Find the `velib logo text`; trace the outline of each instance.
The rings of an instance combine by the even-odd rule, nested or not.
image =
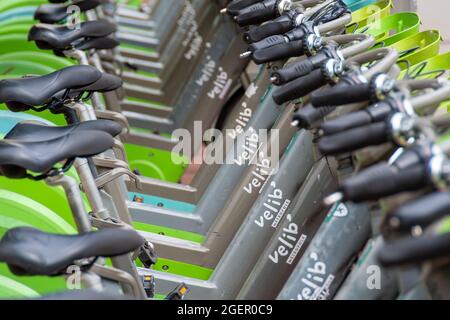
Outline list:
[[[177,142],[172,151],[172,161],[176,164],[182,164],[179,156],[184,157],[186,159],[191,159],[191,163],[199,165],[204,164],[210,165],[217,164],[226,164],[244,166],[256,165],[260,168],[264,167],[264,172],[269,173],[271,175],[277,172],[279,163],[279,130],[275,129],[269,130],[265,129],[257,130],[251,127],[244,131],[235,138],[235,129],[225,130],[211,129],[203,130],[201,121],[195,121],[193,133],[185,129],[178,129],[173,132],[172,136]],[[195,155],[200,146],[205,146],[202,151],[204,155],[199,159]]]

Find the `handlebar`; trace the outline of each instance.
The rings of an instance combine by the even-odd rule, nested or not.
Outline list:
[[[294,9],[287,12],[275,19],[252,29],[248,31],[244,34],[244,38],[246,42],[251,43],[260,41],[268,37],[275,35],[280,35],[290,31],[297,26],[295,22],[301,14],[298,9]]]
[[[298,128],[309,129],[319,122],[325,117],[330,114],[336,109],[334,106],[315,108],[309,103],[307,105],[297,111],[294,115],[292,124]]]
[[[375,145],[379,145],[389,141],[390,138],[388,125],[384,122],[379,122],[373,124],[348,130],[343,132],[328,136],[322,138],[319,143],[319,148],[322,154],[327,155],[335,155],[343,153],[355,151],[362,148]]]
[[[236,16],[239,12],[239,11],[244,9],[257,3],[263,1],[261,0],[234,0],[225,8],[221,10],[221,13],[227,13],[232,16]]]
[[[315,90],[326,84],[326,80],[321,70],[317,69],[308,75],[294,80],[276,89],[273,94],[273,98],[276,103],[280,105],[288,101],[303,97]]]
[[[239,26],[243,27],[253,25],[257,25],[269,20],[276,18],[279,14],[278,7],[278,0],[265,0],[239,10],[235,18],[235,19]]]
[[[385,121],[389,115],[393,110],[392,106],[387,102],[382,101],[363,110],[349,113],[332,120],[324,122],[321,127],[322,131],[324,135],[330,135],[346,131],[352,129],[365,126],[377,122]]]
[[[416,226],[427,227],[439,219],[447,215],[450,211],[450,194],[447,192],[435,192],[412,202],[406,204],[402,206],[388,216],[389,226],[399,231],[409,231]]]
[[[408,238],[386,244],[380,251],[378,259],[381,264],[386,267],[415,264],[419,264],[425,261],[435,259],[446,256],[450,253],[450,233],[440,235],[425,235],[418,238]]]

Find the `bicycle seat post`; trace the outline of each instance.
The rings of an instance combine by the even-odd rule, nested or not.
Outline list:
[[[100,189],[98,189],[87,159],[77,158],[74,164],[81,181],[81,184],[88,198],[89,203],[92,209],[92,215],[103,220],[108,221],[112,220],[120,223],[120,218],[115,210],[109,210],[105,207]],[[140,277],[134,265],[130,255],[129,255],[112,258],[113,267],[127,272],[134,279],[136,283],[140,283]],[[126,294],[136,294],[135,290],[135,286],[130,287],[126,284],[122,282],[122,288]],[[142,286],[138,286],[142,292],[140,296],[145,297],[145,293]]]
[[[85,233],[90,231],[92,226],[91,225],[86,208],[83,202],[81,193],[78,184],[74,178],[67,176],[62,173],[55,176],[46,177],[45,182],[50,186],[61,186],[64,190],[68,200],[72,213],[73,217],[78,229],[79,233]]]

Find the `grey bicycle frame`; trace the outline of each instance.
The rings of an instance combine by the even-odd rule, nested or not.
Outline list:
[[[295,262],[300,258],[305,249],[307,244],[316,232],[327,211],[321,208],[321,200],[324,195],[336,186],[335,180],[325,158],[323,158],[315,164],[306,181],[299,191],[295,203],[287,214],[285,219],[273,234],[269,243],[262,253],[254,268],[246,280],[244,285],[237,296],[238,299],[274,299],[295,266]],[[269,280],[271,284],[271,287],[265,285]]]
[[[208,42],[217,31],[216,29],[221,26],[217,23],[218,16],[216,8],[212,3],[202,0],[197,0],[192,3],[187,1],[185,7],[191,8],[193,17],[186,22],[182,21],[176,23],[177,27],[168,41],[165,50],[161,53],[161,57],[154,61],[145,61],[145,55],[139,56],[135,54],[133,57],[113,58],[127,65],[131,65],[140,70],[153,73],[157,73],[157,78],[152,77],[131,72],[124,72],[123,77],[126,82],[125,87],[128,96],[136,98],[149,100],[151,102],[171,106],[175,103],[177,97],[189,78],[192,77],[192,71],[197,64],[204,51],[208,49],[207,46]]]
[[[284,230],[278,229],[273,239],[284,239],[286,236],[286,230],[290,230],[289,226],[304,226],[305,230],[295,248],[293,244],[288,244],[292,247],[285,248],[286,240],[283,244],[281,251],[284,254],[289,256],[285,263],[278,263],[278,259],[274,258],[275,254],[282,254],[277,252],[281,246],[274,241],[268,246],[258,262],[255,268],[238,296],[239,299],[271,299],[275,298],[295,266],[295,262],[302,257],[303,249],[307,246],[304,244],[312,240],[311,244],[312,246],[317,239],[312,237],[317,230],[318,226],[316,223],[321,221],[321,214],[316,214],[318,215],[312,218],[313,222],[306,224],[301,221],[295,221],[295,223],[286,222]],[[326,176],[326,171],[330,177],[334,171],[332,164],[329,168],[324,158],[322,161],[318,162],[312,172],[311,177],[310,188],[319,185],[319,182],[315,182],[316,177],[321,177]],[[322,194],[316,191],[310,193],[317,194],[317,198],[312,199],[307,202],[313,202],[320,203]],[[388,65],[384,62],[391,60],[388,58],[378,65],[383,69]],[[272,286],[264,289],[263,284],[271,280]],[[336,212],[338,212],[339,207],[333,208],[329,216],[330,217]],[[289,249],[292,249],[295,254],[292,258]],[[315,215],[312,211],[308,215]],[[332,187],[331,182],[328,187]],[[327,186],[323,186],[325,191]],[[320,236],[320,228],[318,233]],[[309,185],[306,182],[305,186]]]
[[[174,225],[174,222],[170,222],[166,226],[178,228],[179,226],[190,231],[197,231],[193,229],[186,228],[186,221],[191,221],[193,228],[198,227],[199,229],[200,221],[207,222],[203,225],[209,225],[213,220],[212,215],[213,211],[209,204],[205,205],[208,209],[209,217],[208,215],[209,223],[203,216],[201,221],[195,214],[191,215],[182,216],[178,213],[172,214],[173,218],[175,218],[177,225]],[[158,225],[164,225],[164,221],[159,221],[155,215],[148,215],[149,211],[147,205],[146,207],[136,204],[134,211],[131,203],[130,205],[131,211],[136,220],[148,223],[154,223]],[[217,204],[216,210],[222,208],[227,198],[227,195],[223,196],[221,201],[217,201],[217,195],[215,198],[216,201],[210,201],[211,197],[208,197],[208,193],[212,189],[214,195],[218,193],[221,194],[227,193],[222,190],[229,190],[228,193],[233,190],[229,188],[225,188],[222,179],[217,179],[218,183],[216,184],[212,183],[213,186],[208,189],[203,198],[208,200],[207,202],[211,204]],[[221,170],[228,172],[223,176],[227,183],[233,185],[236,183],[236,179],[241,176],[241,172],[237,172],[234,179],[230,176],[230,169],[225,169],[226,167]],[[258,110],[260,114],[267,116],[270,114],[267,110],[271,110],[272,108],[265,106],[261,106]],[[163,209],[156,209],[160,213],[158,217],[161,217],[167,219],[170,213]],[[201,209],[204,202],[200,201],[197,212],[202,213]],[[206,233],[208,229],[204,227],[206,229],[200,230]],[[264,100],[271,102],[271,98]],[[269,125],[273,120],[270,120],[267,124]],[[275,115],[272,115],[272,119],[274,119]],[[266,95],[270,95],[270,92]],[[218,173],[220,176],[220,171]],[[149,220],[142,220],[147,219]]]
[[[291,190],[300,183],[302,179],[301,175],[306,176],[312,163],[312,157],[310,160],[306,160],[306,163],[299,161],[295,151],[300,151],[301,148],[305,152],[304,146],[311,146],[311,137],[308,133],[304,132],[295,141],[288,154],[288,158],[284,161],[282,163],[280,170],[283,174],[280,176],[276,175],[273,179],[270,184],[274,183],[282,187],[286,183],[291,186],[289,191],[296,192]],[[265,204],[267,204],[267,197],[264,196],[268,196],[272,194],[272,188],[269,188],[263,193],[264,201],[260,201],[259,205],[253,210],[253,215],[260,214],[260,209],[265,207]],[[173,287],[173,284],[180,281],[184,281],[184,279],[178,279],[175,277],[176,280],[171,281],[173,282],[168,282],[165,288]],[[222,272],[216,274],[218,278],[223,280],[221,282],[227,283]],[[300,170],[301,173],[299,177],[298,175],[293,176],[292,174],[298,171],[295,170]],[[201,290],[190,288],[193,294]],[[157,276],[158,283],[160,283],[160,279]],[[245,231],[242,235],[248,234]],[[233,260],[231,255],[229,259]],[[190,282],[188,285],[192,287]],[[234,290],[238,290],[238,286]],[[290,180],[285,178],[290,177]],[[255,226],[256,229],[260,227]],[[293,172],[292,169],[296,168]],[[215,294],[217,295],[220,291]],[[307,153],[311,154],[310,152]],[[242,248],[241,253],[242,255]]]
[[[366,205],[356,205],[351,203],[347,203],[334,214],[330,215],[318,230],[316,235],[284,286],[277,298],[282,299],[316,300],[332,298],[339,287],[356,256],[363,247],[370,235],[371,227],[369,213],[368,209]]]
[[[155,10],[154,14],[151,15],[133,12],[129,10],[126,11],[118,9],[117,11],[116,20],[119,24],[118,40],[134,44],[143,45],[153,49],[160,54],[163,50],[163,46],[168,40],[170,38],[176,27],[176,21],[183,16],[183,8],[184,2],[181,1],[173,3],[173,1],[167,2],[162,1]],[[132,34],[136,29],[139,30],[151,31],[150,36],[152,37],[146,37]],[[130,51],[125,49],[122,53],[126,54]],[[157,24],[157,29],[152,26]],[[131,54],[134,52],[131,49]]]
[[[224,207],[242,176],[249,170],[246,164],[242,166],[236,164],[232,165],[222,165],[217,172],[206,190],[198,202],[195,213],[191,214],[187,214],[172,212],[159,208],[152,208],[133,203],[129,203],[130,213],[136,221],[155,224],[198,233],[206,234],[219,213]],[[249,123],[248,127],[256,131],[260,129],[268,129],[275,122],[280,112],[284,108],[276,105],[269,93],[258,108],[254,116]],[[230,151],[227,156],[226,163],[231,163],[234,158],[234,152]],[[243,150],[240,146],[238,149]]]
[[[255,129],[253,130],[265,129],[269,128],[276,119],[280,109],[278,106],[274,106],[274,102],[269,98],[264,100],[262,105],[258,109],[259,111],[255,113],[248,125]],[[184,221],[189,221],[194,225],[192,230],[195,231],[200,227],[197,222],[203,220],[210,224],[213,220],[214,211],[207,207],[203,212],[211,216],[208,218],[200,218],[194,215],[183,215],[178,223],[179,226],[187,226],[189,231],[189,224]],[[155,221],[155,214],[161,214],[163,218],[168,218],[167,215],[168,211],[161,208],[155,208],[148,206],[133,206],[133,203],[129,203],[132,213],[134,207],[138,214],[142,213],[153,221]],[[229,181],[230,170],[234,167],[228,167],[225,172],[221,174],[217,173],[216,177],[216,181],[210,194],[218,194],[222,196],[222,202],[225,201],[229,194],[225,194],[221,189],[222,177],[227,177],[226,181]],[[157,182],[153,179],[148,179],[143,177],[139,177],[143,190],[138,190],[130,184],[129,186],[137,192],[142,192],[146,190],[153,192],[159,192],[155,186],[161,186],[161,182]],[[180,187],[175,184],[164,183],[165,188],[170,187],[174,190],[180,190]],[[196,190],[192,188],[186,188],[184,189],[190,195]],[[241,172],[239,172],[231,182],[232,183],[238,179],[239,179]],[[247,101],[253,102],[257,98],[252,95]],[[264,84],[267,80],[260,77],[257,79]],[[182,213],[174,213],[174,216],[180,216]],[[167,189],[162,189],[163,193],[167,192]],[[169,223],[173,223],[173,219],[169,219]],[[253,87],[263,87],[257,84]],[[193,199],[189,196],[191,202],[196,199]],[[214,174],[210,172],[211,176],[210,180]],[[183,201],[189,200],[183,197]],[[219,204],[216,208],[222,208]],[[130,142],[134,142],[132,138]],[[167,197],[167,194],[162,195]],[[151,212],[154,215],[150,216]],[[264,110],[269,110],[265,112]]]
[[[259,256],[277,226],[284,218],[290,205],[290,201],[309,172],[313,162],[312,153],[308,159],[298,159],[297,152],[305,152],[312,147],[312,137],[308,132],[302,131],[294,138],[290,147],[283,157],[278,174],[272,178],[261,191],[261,195],[253,206],[235,237],[222,257],[209,280],[204,282],[193,279],[180,278],[176,276],[164,277],[164,282],[156,275],[158,282],[158,288],[162,288],[163,292],[169,290],[175,282],[183,281],[189,286],[190,291],[187,297],[194,299],[231,299],[235,297]]]
[[[121,105],[132,126],[142,128],[151,128],[156,131],[170,133],[177,128],[188,128],[189,120],[194,116],[198,119],[205,122],[205,128],[213,121],[205,117],[210,114],[217,116],[235,87],[239,83],[240,77],[248,62],[232,60],[232,56],[236,54],[244,48],[245,44],[235,31],[235,27],[231,21],[221,22],[222,18],[218,17],[215,22],[219,24],[219,29],[215,32],[212,41],[204,45],[208,47],[199,59],[199,63],[184,61],[177,69],[184,68],[186,73],[192,75],[185,85],[173,83],[163,90],[177,98],[173,101],[171,113],[166,116],[159,116],[160,110],[156,114],[146,106],[140,107],[135,104],[132,112],[127,112],[127,102]],[[125,92],[129,92],[128,88],[125,84]],[[214,94],[216,90],[220,90],[220,94]],[[137,95],[137,91],[131,93]]]
[[[140,140],[142,137],[142,135],[140,135],[139,138]],[[142,208],[140,205],[139,208],[136,209],[138,209]],[[134,141],[132,140],[130,141],[136,142],[138,141]],[[265,108],[266,110],[268,109],[266,108]],[[205,109],[207,109],[206,107]],[[196,114],[196,113],[195,112],[195,114]],[[192,190],[191,189],[191,191],[192,191]]]
[[[368,242],[354,268],[342,285],[334,299],[337,300],[380,300],[382,299],[391,300],[397,297],[399,290],[396,275],[394,271],[386,269],[379,265],[377,258],[378,254],[384,243],[382,236],[378,236]]]
[[[87,159],[77,158],[74,164],[75,169],[76,169],[82,185],[90,191],[87,193],[88,201],[93,211],[88,215],[82,199],[78,185],[74,179],[61,174],[57,176],[47,178],[46,181],[50,186],[62,186],[65,192],[79,232],[84,233],[90,231],[92,227],[91,221],[96,223],[92,225],[98,228],[106,226],[110,228],[125,227],[125,225],[118,224],[112,221],[120,222],[120,219],[115,210],[110,210],[103,205],[104,198],[101,191],[96,188],[95,180],[89,167]],[[132,294],[138,298],[145,299],[146,295],[141,283],[140,277],[134,264],[131,259],[131,254],[128,254],[111,258],[114,269],[103,269],[99,267],[98,274],[109,279],[113,277],[119,281],[125,294]],[[104,223],[100,226],[98,222]]]

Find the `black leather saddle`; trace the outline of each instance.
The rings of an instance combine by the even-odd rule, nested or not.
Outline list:
[[[111,120],[105,120],[100,120],[88,121],[66,126],[50,126],[41,123],[25,121],[17,124],[12,130],[8,132],[4,138],[10,140],[26,141],[30,142],[37,141],[43,141],[50,140],[62,137],[66,135],[73,134],[75,135],[84,131],[100,131],[105,132],[114,137],[120,134],[122,130],[121,126],[117,123]]]
[[[17,275],[42,275],[49,276],[58,275],[62,273],[71,265],[78,260],[94,257],[113,257],[129,253],[141,246],[145,241],[136,231],[127,229],[103,229],[99,231],[87,233],[79,235],[65,235],[49,234],[33,228],[24,227],[8,230],[0,242],[0,261],[5,262],[13,273]]]
[[[82,96],[83,93],[88,93],[99,92],[103,93],[113,91],[118,89],[123,86],[123,81],[120,77],[106,73],[103,73],[100,79],[94,83],[88,86],[77,89],[71,90],[69,94],[66,98],[75,99],[78,97]],[[55,98],[60,99],[64,99],[66,91],[64,90],[55,95]]]
[[[81,13],[83,12],[94,9],[101,4],[106,2],[108,0],[76,0],[71,3],[67,4],[63,3],[65,1],[50,1],[58,4],[46,4],[39,6],[35,13],[34,18],[44,23],[55,23],[60,22],[67,18],[70,14],[70,10],[67,9],[72,5],[77,5]]]
[[[60,52],[71,48],[75,48],[80,50],[99,49],[111,49],[117,46],[120,43],[111,36],[116,30],[116,26],[108,21],[101,20],[97,21],[90,21],[81,23],[77,28],[71,28],[67,26],[60,25],[40,24],[34,25],[30,30],[28,36],[28,41],[34,41],[39,48],[45,50],[53,50]]]
[[[74,132],[55,138],[53,132],[48,134],[49,139],[45,139],[43,133],[37,134],[44,140],[36,141],[4,140],[0,141],[0,174],[10,178],[20,179],[29,177],[27,170],[37,173],[47,173],[58,163],[63,161],[80,157],[90,157],[101,153],[111,148],[114,144],[113,138],[108,132],[83,130]]]
[[[8,79],[0,81],[0,103],[5,103],[10,110],[15,111],[25,111],[33,107],[45,105],[50,102],[55,95],[62,91],[74,89],[81,89],[91,85],[101,79],[102,73],[95,67],[81,65],[68,67],[44,76],[15,79]]]
[[[76,92],[108,92],[113,91],[118,89],[123,86],[123,81],[120,77],[110,74],[106,73],[102,73],[102,74],[99,80],[98,80],[92,84],[82,88],[74,90]]]

